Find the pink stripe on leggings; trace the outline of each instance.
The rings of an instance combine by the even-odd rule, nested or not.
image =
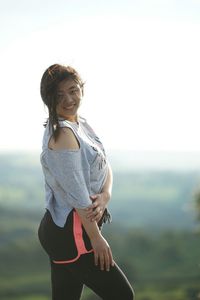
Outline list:
[[[59,264],[71,263],[75,261],[83,254],[89,253],[93,252],[93,249],[89,250],[86,249],[85,246],[83,239],[82,225],[79,217],[76,211],[74,211],[73,214],[73,233],[78,253],[76,257],[73,259],[65,261],[57,261],[53,260],[54,263]]]

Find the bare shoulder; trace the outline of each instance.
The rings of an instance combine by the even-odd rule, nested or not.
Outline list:
[[[49,142],[48,147],[53,150],[61,150],[68,149],[75,150],[80,148],[79,142],[71,129],[67,127],[62,127],[64,128],[60,128],[59,135],[57,141],[54,140],[53,135],[50,139]]]

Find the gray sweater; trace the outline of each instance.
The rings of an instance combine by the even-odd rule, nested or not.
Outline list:
[[[107,160],[103,146],[99,139],[84,118],[79,117],[78,124],[59,118],[59,127],[67,127],[71,129],[79,142],[80,148],[76,150],[65,149],[61,150],[52,150],[48,148],[48,143],[52,133],[48,122],[43,137],[43,144],[41,156],[41,163],[45,180],[45,189],[46,207],[50,212],[54,222],[58,226],[63,227],[70,212],[74,208],[87,208],[92,202],[89,196],[98,193],[100,193],[105,182],[108,170],[108,165]]]

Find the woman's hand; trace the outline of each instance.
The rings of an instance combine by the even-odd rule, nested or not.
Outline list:
[[[96,266],[99,264],[102,271],[104,270],[108,271],[110,270],[110,266],[114,266],[114,262],[111,249],[109,245],[102,235],[98,235],[98,236],[90,240],[94,251],[94,262]]]
[[[110,197],[108,192],[102,192],[102,193],[93,195],[90,197],[93,202],[86,210],[87,210],[87,218],[89,218],[92,222],[96,221],[98,223],[102,216],[108,202]]]
[[[92,247],[94,251],[94,262],[96,266],[99,264],[101,270],[105,270],[109,271],[111,265],[114,266],[114,263],[111,250],[107,242],[102,235],[100,230],[96,222],[89,222],[91,221],[85,217],[87,213],[85,209],[80,209],[76,208],[76,210],[87,233],[91,242]]]

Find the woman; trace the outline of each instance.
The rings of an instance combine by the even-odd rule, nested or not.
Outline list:
[[[133,291],[127,279],[113,259],[111,248],[101,233],[102,224],[110,220],[110,215],[107,209],[107,205],[111,196],[112,184],[112,172],[102,144],[86,120],[78,115],[78,111],[83,94],[83,88],[84,84],[76,70],[71,67],[57,64],[51,66],[44,72],[41,82],[41,96],[43,101],[48,108],[49,116],[43,138],[43,150],[41,154],[41,160],[45,181],[46,211],[39,227],[38,233],[41,244],[49,256],[51,266],[52,300],[75,300],[80,299],[84,283],[103,299],[115,300],[119,299],[128,300],[133,300]]]

